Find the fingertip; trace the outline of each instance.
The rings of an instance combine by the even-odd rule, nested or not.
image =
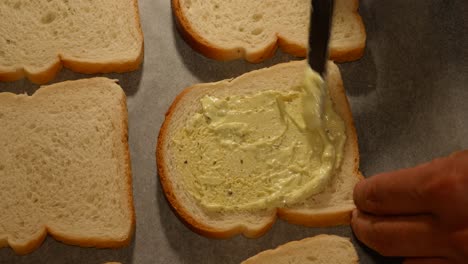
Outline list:
[[[355,208],[352,212],[352,218],[351,219],[352,221],[357,218],[358,214],[358,210],[356,209]]]
[[[459,150],[454,152],[449,155],[449,158],[458,159],[464,159],[468,158],[468,150]]]
[[[355,209],[354,211],[353,209],[351,223],[351,228],[354,234],[358,240],[361,240],[361,231],[359,221],[360,223],[359,219],[360,215],[359,210]]]
[[[353,193],[353,198],[355,203],[358,208],[360,208],[362,204],[362,200],[364,195],[364,190],[367,183],[367,180],[365,179],[360,181],[355,185]]]

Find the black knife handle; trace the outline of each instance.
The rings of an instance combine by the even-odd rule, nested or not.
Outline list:
[[[312,0],[312,6],[313,12],[311,12],[310,25],[309,44],[308,61],[311,68],[323,76],[325,75],[326,65],[328,58],[328,46],[331,30],[331,26],[334,4],[334,0]]]

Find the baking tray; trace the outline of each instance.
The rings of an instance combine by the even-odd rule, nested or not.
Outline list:
[[[366,25],[368,36],[366,52],[363,58],[357,62],[340,64],[345,85],[355,119],[361,155],[361,170],[367,176],[380,172],[411,166],[454,151],[468,148],[468,62],[467,57],[468,29],[468,0],[443,1],[439,0],[361,0],[360,11]],[[121,249],[105,250],[67,246],[49,237],[38,250],[26,256],[16,256],[10,248],[0,249],[0,263],[102,263],[108,261],[127,263],[237,263],[263,250],[273,248],[286,242],[324,233],[351,237],[358,251],[362,263],[399,263],[400,259],[383,258],[356,242],[349,227],[323,228],[315,229],[287,224],[280,219],[266,235],[258,239],[248,239],[240,236],[227,240],[213,240],[202,237],[188,230],[171,211],[163,195],[156,170],[155,153],[156,139],[166,111],[176,95],[186,87],[194,83],[216,81],[237,76],[248,71],[296,59],[280,52],[273,58],[261,64],[250,64],[243,61],[219,62],[208,59],[193,51],[180,37],[175,29],[169,0],[140,0],[139,4],[145,40],[145,59],[141,69],[132,73],[103,75],[119,80],[128,97],[129,125],[129,136],[133,174],[133,185],[137,222],[136,232],[133,240],[129,246]],[[12,91],[16,93],[32,93],[38,88],[25,79],[14,83],[0,83],[0,91]],[[90,77],[86,75],[63,70],[53,82]]]

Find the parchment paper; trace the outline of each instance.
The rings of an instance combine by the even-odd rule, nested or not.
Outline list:
[[[361,170],[367,177],[380,172],[411,166],[454,151],[468,148],[468,59],[468,2],[464,0],[443,1],[439,0],[361,0],[360,12],[367,27],[368,40],[365,55],[360,61],[340,65],[357,128],[361,157]],[[379,256],[358,243],[353,237],[350,227],[325,228],[315,229],[292,225],[279,220],[265,236],[255,240],[238,237],[227,240],[212,240],[197,235],[186,228],[171,211],[161,191],[156,170],[155,155],[156,139],[166,111],[176,95],[186,87],[194,83],[216,81],[237,76],[248,71],[295,59],[280,52],[273,58],[262,64],[251,64],[241,61],[224,63],[211,60],[196,53],[182,40],[175,29],[170,7],[170,0],[140,0],[139,4],[145,39],[145,60],[141,69],[133,73],[103,75],[119,79],[128,96],[129,130],[137,224],[135,236],[130,246],[121,249],[111,250],[90,249],[64,245],[49,237],[38,250],[26,256],[16,256],[10,248],[0,249],[0,263],[101,263],[109,261],[118,261],[124,263],[237,263],[263,250],[273,248],[286,242],[324,233],[351,237],[357,248],[362,263],[399,263],[400,259],[387,259]],[[0,92],[33,93],[38,87],[25,80],[12,83],[0,83]],[[91,76],[63,70],[54,82]]]

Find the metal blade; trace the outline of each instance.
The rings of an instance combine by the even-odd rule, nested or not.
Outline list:
[[[312,6],[310,23],[309,46],[308,62],[312,69],[317,72],[323,77],[325,74],[328,57],[328,46],[331,29],[331,24],[334,5],[334,0],[312,0]]]

